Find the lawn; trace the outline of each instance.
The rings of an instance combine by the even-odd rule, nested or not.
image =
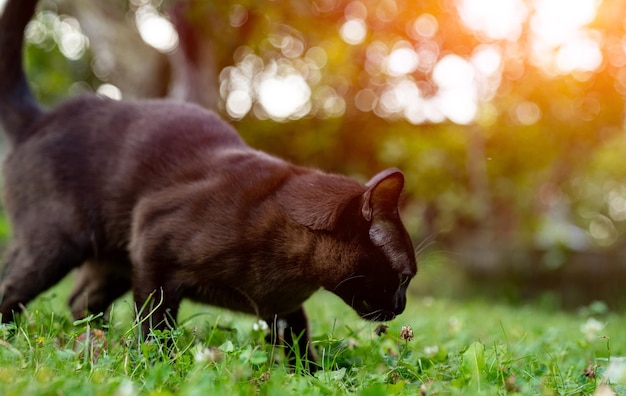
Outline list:
[[[518,394],[533,395],[597,395],[626,394],[626,318],[622,314],[609,312],[604,304],[596,303],[574,312],[564,312],[542,305],[509,305],[480,299],[460,300],[413,295],[405,313],[390,323],[384,333],[376,324],[363,321],[337,298],[327,292],[318,292],[307,304],[315,345],[325,367],[313,376],[304,374],[300,366],[293,372],[286,368],[279,352],[264,342],[265,328],[255,318],[201,305],[185,303],[181,311],[179,329],[169,334],[159,334],[149,343],[138,342],[130,295],[118,300],[114,306],[106,332],[91,331],[92,337],[85,337],[85,332],[97,326],[98,317],[73,324],[65,304],[70,278],[32,302],[18,324],[0,326],[0,395],[8,395],[240,395],[315,395],[338,394],[391,395],[399,394],[476,395]],[[169,346],[163,341],[173,338]]]

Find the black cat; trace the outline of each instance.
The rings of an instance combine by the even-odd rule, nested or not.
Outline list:
[[[405,309],[407,287],[417,270],[413,246],[398,214],[398,201],[404,182],[402,173],[394,168],[381,172],[365,185],[348,178],[290,164],[247,146],[233,128],[212,113],[194,105],[163,100],[120,102],[89,95],[65,102],[50,112],[38,106],[26,82],[21,59],[24,28],[34,12],[36,0],[9,0],[0,21],[0,119],[12,146],[4,167],[5,206],[13,227],[13,237],[7,252],[0,289],[2,321],[9,321],[24,304],[57,282],[74,268],[78,268],[77,282],[69,301],[75,317],[81,318],[88,312],[104,312],[114,299],[131,288],[143,320],[142,331],[173,325],[181,299],[187,298],[256,315],[270,323],[285,321],[284,341],[292,346],[296,335],[300,351],[309,351],[308,323],[301,304],[320,287],[337,294],[366,320],[389,321]]]

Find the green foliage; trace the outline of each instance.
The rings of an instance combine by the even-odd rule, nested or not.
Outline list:
[[[72,323],[64,303],[70,285],[66,282],[37,299],[17,323],[0,326],[0,393],[4,395],[37,395],[58,394],[87,395],[199,395],[203,394],[320,395],[355,394],[363,395],[466,394],[591,394],[601,385],[607,384],[620,395],[626,393],[626,383],[609,373],[611,364],[626,355],[622,333],[626,323],[623,316],[606,310],[607,306],[597,303],[577,313],[563,313],[539,306],[515,307],[474,299],[461,304],[451,300],[412,296],[405,314],[390,323],[387,331],[376,335],[376,324],[363,321],[337,298],[326,292],[316,294],[307,306],[313,325],[314,342],[324,368],[310,377],[300,365],[293,372],[284,365],[281,351],[265,343],[263,327],[255,326],[254,318],[195,304],[184,303],[179,330],[153,333],[148,342],[138,342],[128,296],[117,302],[103,333],[96,333],[99,318],[93,317]],[[411,326],[414,338],[404,337],[401,333],[402,326]],[[94,335],[86,345],[84,335],[87,331]]]
[[[83,52],[70,61],[61,50],[58,43],[61,39],[62,19],[54,13],[49,11],[44,11],[36,16],[27,34],[28,44],[25,49],[25,68],[33,91],[42,104],[49,106],[56,104],[69,97],[93,91],[98,86],[98,81],[91,67],[92,56],[87,52]]]
[[[479,342],[473,342],[462,355],[462,362],[461,371],[466,380],[468,380],[468,390],[475,394],[480,394],[484,385],[484,378],[485,360],[484,356],[485,352],[485,348],[483,344]]]

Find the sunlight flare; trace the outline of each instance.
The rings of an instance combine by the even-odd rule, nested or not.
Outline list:
[[[522,0],[458,0],[458,9],[462,19],[467,26],[493,40],[505,39],[513,41],[519,38],[522,31],[522,25],[528,13],[528,9]]]
[[[601,36],[587,25],[595,20],[601,0],[472,0],[457,0],[457,9],[464,24],[471,29],[483,40],[505,40],[513,42],[520,38],[524,25],[528,22],[529,30],[530,59],[532,63],[539,67],[546,73],[551,75],[578,72],[592,72],[602,66]]]

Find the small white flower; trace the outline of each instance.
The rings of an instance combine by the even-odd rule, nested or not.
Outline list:
[[[135,396],[139,394],[138,390],[135,386],[132,381],[126,379],[124,380],[123,380],[115,391],[113,396]]]
[[[454,334],[458,333],[461,329],[462,325],[462,323],[457,317],[453,316],[451,317],[450,317],[448,321],[448,325],[450,332]]]
[[[194,359],[196,363],[207,363],[220,361],[222,357],[222,353],[218,348],[210,347],[206,347],[199,345],[195,348],[194,355]]]
[[[434,346],[425,346],[424,348],[424,352],[426,356],[431,357],[435,356],[439,351],[439,349],[437,345],[432,345]]]
[[[589,318],[585,323],[581,325],[580,330],[585,336],[586,340],[590,342],[595,340],[599,335],[599,333],[605,328],[605,323],[599,321],[593,318]]]
[[[431,307],[434,303],[434,298],[430,296],[427,296],[422,299],[422,302],[425,307]]]
[[[258,331],[265,332],[268,328],[268,324],[263,320],[259,320],[252,325],[253,331],[257,332]]]
[[[626,385],[626,357],[611,357],[610,362],[606,370],[605,375],[606,380],[612,384]]]

